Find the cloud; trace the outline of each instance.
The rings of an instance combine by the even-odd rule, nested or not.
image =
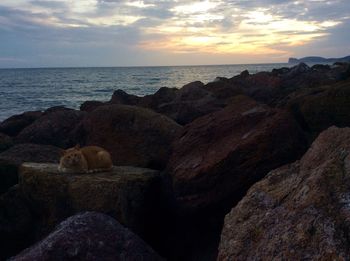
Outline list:
[[[257,62],[269,61],[272,56],[271,62],[284,60],[291,56],[297,56],[305,53],[319,55],[323,52],[330,54],[337,54],[342,50],[348,53],[350,9],[350,0],[270,0],[254,1],[232,0],[175,1],[161,0],[128,1],[124,0],[58,0],[54,1],[42,0],[2,0],[0,4],[0,38],[4,39],[0,45],[0,57],[12,57],[11,64],[19,64],[28,63],[28,66],[39,64],[50,66],[58,63],[63,66],[72,64],[83,65],[90,64],[111,65],[150,64],[154,63],[169,64],[169,56],[177,64],[181,58],[183,64],[189,62],[184,58],[196,57],[196,61],[204,61],[208,64],[219,59],[226,61],[223,57],[246,57],[246,61],[253,61],[255,56]],[[5,67],[10,60],[0,59],[0,66]]]

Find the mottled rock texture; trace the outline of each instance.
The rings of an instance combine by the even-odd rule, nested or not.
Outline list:
[[[48,164],[26,163],[21,166],[19,180],[19,184],[23,193],[30,203],[32,208],[37,214],[41,227],[40,234],[47,232],[60,222],[66,218],[81,211],[96,211],[108,214],[115,218],[124,225],[143,235],[147,234],[148,229],[152,230],[151,222],[156,221],[158,207],[159,193],[159,175],[157,171],[147,169],[131,167],[114,167],[112,171],[106,172],[87,174],[66,174],[58,173],[58,164]]]
[[[71,217],[61,223],[57,227],[52,233],[32,247],[23,251],[18,255],[10,259],[13,261],[28,261],[39,260],[43,261],[62,260],[68,260],[95,261],[99,260],[114,261],[136,260],[153,261],[164,260],[156,253],[143,241],[136,235],[124,227],[111,217],[100,213],[92,212],[86,212]]]
[[[226,216],[220,243],[218,260],[347,260],[350,255],[349,249],[350,213],[350,128],[339,129],[335,127],[331,127],[320,135],[300,161],[282,167],[270,172],[266,178],[254,185],[236,207]]]

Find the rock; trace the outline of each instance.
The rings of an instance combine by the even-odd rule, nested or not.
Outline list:
[[[10,136],[15,136],[22,130],[26,127],[33,123],[36,120],[42,115],[42,111],[29,111],[31,112],[26,112],[22,114],[12,116],[9,118],[0,123],[0,132]]]
[[[12,146],[13,146],[13,141],[11,137],[6,135],[7,134],[0,133],[0,153],[8,149]]]
[[[14,186],[6,193],[0,196],[0,260],[5,260],[7,258],[16,254],[20,251],[29,246],[33,242],[33,238],[35,225],[35,220],[31,212],[25,199],[22,195],[19,186]]]
[[[263,177],[269,171],[277,167],[297,159],[304,153],[306,142],[301,130],[291,114],[282,110],[272,109],[265,105],[259,104],[246,96],[237,96],[233,103],[222,110],[202,117],[185,126],[179,139],[174,142],[173,151],[167,167],[167,173],[171,181],[175,200],[179,208],[188,211],[197,211],[203,209],[230,207],[241,197],[250,186]]]
[[[16,143],[32,143],[49,145],[53,145],[58,147],[65,148],[70,147],[75,145],[75,141],[71,140],[71,133],[74,129],[77,124],[81,121],[86,114],[87,113],[70,109],[62,108],[51,108],[51,111],[46,112],[46,113],[32,124],[21,131],[16,138]]]
[[[340,127],[350,126],[350,117],[349,113],[350,109],[350,79],[333,85],[311,90],[296,97],[290,100],[288,105],[294,112],[305,129],[311,133],[313,140],[322,131],[333,125]]]
[[[60,158],[62,154],[62,149],[50,145],[30,144],[18,144],[3,152],[0,155],[0,159],[6,160],[20,164],[24,162],[32,162],[43,163],[45,162],[58,163]]]
[[[104,105],[105,103],[98,101],[87,101],[82,104],[81,103],[80,110],[83,111],[90,112],[97,108],[98,107]]]
[[[154,261],[163,259],[150,248],[143,240],[121,225],[114,219],[104,214],[93,212],[86,212],[71,217],[64,221],[49,235],[35,245],[9,260],[16,261],[25,261],[40,260],[44,261],[59,260],[115,260],[145,260]]]
[[[350,213],[350,128],[339,129],[335,127],[331,127],[320,135],[301,160],[272,171],[261,181],[255,184],[234,209],[226,216],[220,243],[218,260],[347,260],[350,255],[349,247]]]
[[[220,110],[225,104],[221,101],[214,97],[211,92],[203,88],[204,84],[198,81],[187,84],[177,91],[176,96],[171,102],[159,105],[156,111],[166,115],[174,120],[180,124],[186,124],[192,122],[194,119],[212,112]]]
[[[138,104],[138,105],[143,107],[152,109],[152,110],[156,111],[160,110],[158,108],[164,104],[166,104],[173,101],[176,97],[178,90],[177,88],[173,88],[161,87],[155,94],[151,95],[147,95],[141,98]]]
[[[165,116],[147,109],[135,106],[119,105],[106,105],[98,108],[85,117],[78,129],[76,133],[77,139],[80,140],[81,145],[95,145],[100,146],[106,149],[111,153],[113,161],[115,165],[129,165],[159,169],[164,168],[170,153],[170,145],[173,140],[181,129],[181,126]]]
[[[82,211],[97,211],[110,215],[115,218],[124,225],[143,236],[147,237],[151,233],[155,233],[156,229],[152,224],[158,220],[158,207],[160,178],[158,172],[153,170],[131,167],[114,167],[113,171],[89,174],[66,174],[58,173],[58,164],[52,164],[24,163],[20,169],[19,183],[24,195],[30,203],[33,209],[37,214],[41,229],[40,234],[47,232],[60,222],[66,218]]]
[[[56,163],[58,162],[62,152],[62,150],[56,147],[47,145],[27,144],[19,144],[12,147],[6,151],[0,154],[0,194],[6,192],[9,188],[18,183],[18,169],[20,165],[24,162],[49,162]]]
[[[291,69],[287,67],[284,67],[280,68],[276,69],[278,68],[276,68],[272,70],[272,74],[275,75],[282,75],[288,73],[290,70]]]
[[[110,104],[114,104],[131,105],[137,105],[138,103],[141,98],[135,95],[131,95],[122,90],[116,90],[113,94],[111,99],[109,102]]]

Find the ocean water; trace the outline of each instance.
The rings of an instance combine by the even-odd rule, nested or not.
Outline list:
[[[224,65],[200,66],[144,67],[73,68],[51,68],[29,69],[0,69],[0,122],[12,115],[21,113],[25,111],[38,110],[44,110],[50,107],[62,105],[71,108],[78,108],[84,101],[91,100],[108,101],[115,90],[121,89],[130,94],[141,96],[155,93],[160,88],[165,86],[180,88],[187,83],[198,80],[207,83],[212,81],[217,77],[232,77],[247,69],[251,73],[255,73],[259,71],[270,71],[274,68],[279,68],[285,66],[292,66],[289,64],[255,64],[251,65]]]

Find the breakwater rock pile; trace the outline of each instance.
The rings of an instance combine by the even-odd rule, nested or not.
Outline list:
[[[282,68],[251,74],[247,71],[231,78],[218,78],[207,84],[192,82],[179,89],[163,87],[154,94],[140,97],[116,90],[108,102],[87,101],[77,110],[56,106],[43,111],[26,112],[11,117],[0,123],[0,259],[25,260],[98,260],[203,260],[281,259],[286,260],[315,259],[345,260],[349,258],[350,232],[350,128],[350,78],[350,65],[346,63],[308,66],[302,63],[291,68]],[[110,152],[115,166],[110,172],[82,174],[77,173],[63,174],[57,170],[62,151],[77,144],[102,146]]]

